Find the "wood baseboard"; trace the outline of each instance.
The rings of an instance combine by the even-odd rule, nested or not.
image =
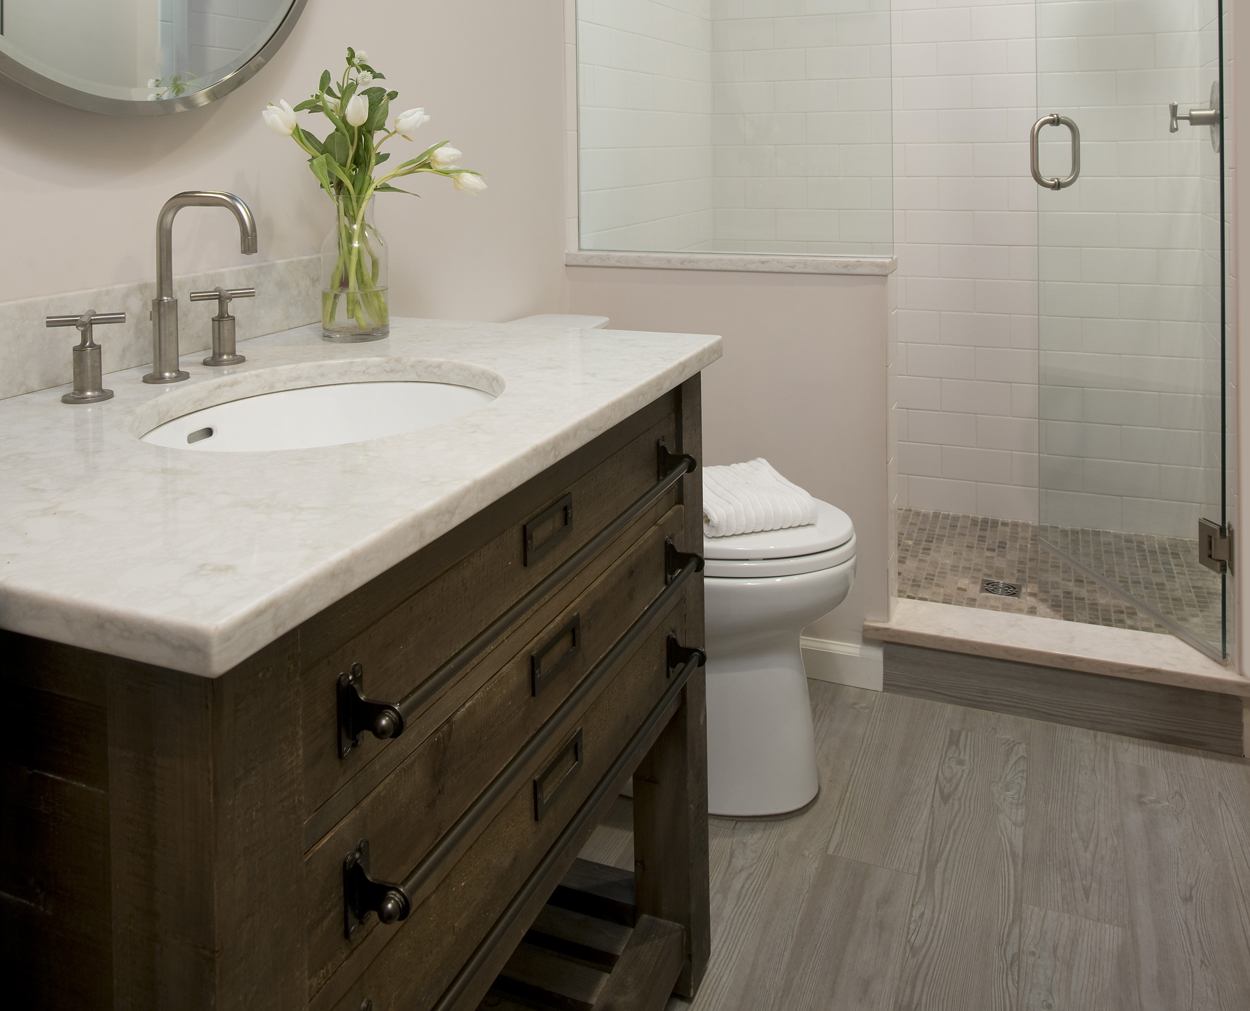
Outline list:
[[[885,643],[883,684],[886,691],[1241,757],[1247,754],[1245,701],[1239,697],[1177,686],[1147,683],[1032,664],[892,643]]]

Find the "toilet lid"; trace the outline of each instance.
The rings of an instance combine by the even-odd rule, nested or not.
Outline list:
[[[769,559],[797,557],[828,551],[848,543],[854,535],[853,523],[846,513],[831,504],[817,500],[817,520],[815,524],[780,530],[711,538],[704,537],[705,558],[722,560],[741,559]]]

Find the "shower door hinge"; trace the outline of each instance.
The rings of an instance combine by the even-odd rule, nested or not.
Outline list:
[[[1198,540],[1199,562],[1204,566],[1221,574],[1233,572],[1234,535],[1231,526],[1225,526],[1208,519],[1200,518],[1199,523]]]

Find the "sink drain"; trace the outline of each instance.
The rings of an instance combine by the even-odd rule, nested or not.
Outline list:
[[[982,579],[981,592],[1004,597],[1014,597],[1018,598],[1021,594],[1021,584],[995,579]]]

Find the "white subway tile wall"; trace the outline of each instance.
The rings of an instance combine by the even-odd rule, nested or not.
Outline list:
[[[892,252],[889,0],[581,0],[577,10],[579,36],[581,248],[885,256]]]
[[[1167,102],[1204,106],[1217,61],[1214,6],[1195,0],[1042,0],[1034,3],[894,0],[895,239],[899,263],[900,405],[909,415],[899,456],[905,504],[1037,522],[1192,537],[1197,517],[1219,500],[1219,163],[1203,131],[1168,132]],[[1075,187],[1054,194],[1036,187],[1028,172],[1028,134],[1039,111],[1070,114],[1082,127],[1082,177]],[[1066,130],[1049,130],[1043,149],[1043,172],[1064,175],[1069,158]]]
[[[909,415],[899,455],[906,506],[1030,520],[1037,520],[1037,204],[1028,169],[1028,130],[1036,117],[1035,4],[951,2],[947,0],[895,0],[893,20],[895,237],[899,263],[900,405]]]
[[[578,123],[580,139],[580,248],[673,251],[703,250],[713,238],[716,214],[713,201],[712,92],[712,0],[579,0],[576,7]]]
[[[888,255],[893,251],[891,209],[891,70],[889,0],[713,0],[713,141],[715,148],[715,230],[709,249],[793,254]]]

